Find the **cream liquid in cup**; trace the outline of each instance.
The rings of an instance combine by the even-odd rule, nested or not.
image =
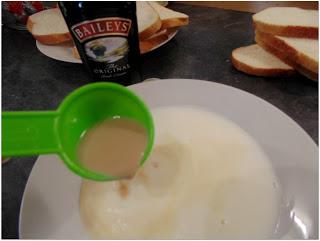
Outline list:
[[[147,143],[147,133],[145,128],[136,121],[126,118],[114,118],[105,120],[87,131],[81,139],[78,149],[78,156],[83,165],[90,170],[100,173],[106,174],[122,178],[129,178],[133,177],[139,167],[139,164],[143,156]]]
[[[93,238],[100,239],[266,239],[271,238],[277,221],[280,198],[280,189],[272,165],[257,143],[243,130],[232,122],[216,114],[204,110],[188,107],[164,107],[152,111],[155,123],[155,141],[153,150],[145,164],[132,180],[100,183],[84,180],[82,184],[80,196],[80,214],[87,231]]]

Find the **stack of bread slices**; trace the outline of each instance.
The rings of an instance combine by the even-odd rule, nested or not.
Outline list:
[[[238,48],[233,50],[231,58],[235,68],[248,74],[260,76],[289,76],[298,72],[310,79],[318,81],[318,58],[319,54],[318,31],[318,11],[314,10],[307,10],[291,7],[271,7],[253,15],[253,20],[255,28],[255,40],[257,44]]]
[[[140,51],[143,53],[148,52],[156,46],[165,41],[169,38],[170,34],[177,30],[178,27],[188,24],[189,20],[188,15],[172,10],[161,5],[156,2],[137,1],[137,18],[139,34]],[[27,28],[34,37],[37,40],[41,43],[47,45],[72,45],[72,38],[69,32],[68,28],[60,11],[59,8],[54,8],[39,12],[30,16],[27,22]],[[80,58],[74,46],[73,53],[75,57]]]
[[[138,24],[140,45],[140,49],[141,53],[144,53],[155,47],[157,45],[165,41],[169,38],[170,34],[177,30],[178,27],[189,24],[189,19],[188,15],[172,10],[161,5],[156,2],[151,2],[137,1],[137,18]]]

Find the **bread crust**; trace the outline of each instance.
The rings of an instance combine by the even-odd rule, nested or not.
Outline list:
[[[158,35],[154,37],[152,37],[146,40],[142,41],[139,42],[140,49],[140,53],[143,54],[149,51],[155,47],[156,46],[162,43],[168,39],[169,35],[168,31],[165,31],[165,32]]]
[[[161,29],[161,23],[162,25],[160,17],[158,16],[157,20],[149,27],[143,31],[139,33],[139,39],[142,41],[149,38],[153,35],[159,30]]]
[[[232,63],[236,69],[243,72],[251,75],[267,77],[282,76],[290,76],[294,74],[296,70],[292,69],[285,69],[275,68],[271,69],[259,68],[254,67],[247,64],[238,60],[235,56],[235,51],[237,51],[244,47],[240,47],[232,51],[231,58]]]
[[[274,35],[276,35],[288,37],[307,38],[318,39],[318,29],[317,27],[313,27],[293,26],[282,26],[269,24],[256,20],[253,19],[254,25],[256,29],[256,30]]]
[[[189,21],[189,20],[188,16],[187,18],[178,18],[172,19],[162,20],[162,24],[161,29],[165,29],[170,28],[182,26],[184,25],[188,25]]]
[[[26,26],[28,30],[33,36],[33,37],[41,43],[47,45],[55,45],[65,43],[73,40],[69,32],[58,34],[40,35],[33,34],[33,31],[32,31],[34,23],[32,21],[30,17],[29,17],[27,21],[27,25]]]
[[[289,59],[303,67],[308,70],[315,73],[318,73],[318,62],[312,59],[308,56],[298,51],[294,48],[281,39],[277,38],[270,34],[258,31],[256,31],[256,37],[258,38],[269,45],[273,46],[275,48],[280,50],[286,54]]]
[[[76,46],[73,46],[72,49],[72,53],[73,57],[77,59],[81,59],[81,58],[77,49]]]
[[[295,69],[300,73],[310,79],[316,81],[318,81],[318,74],[307,69],[295,62],[290,59],[285,53],[266,43],[259,37],[261,36],[256,35],[255,40],[259,45],[260,46],[267,51],[273,54],[284,62],[289,65]]]
[[[306,69],[302,66],[297,65],[295,69],[301,74],[308,78],[308,79],[318,82],[318,73],[315,73],[310,71]]]

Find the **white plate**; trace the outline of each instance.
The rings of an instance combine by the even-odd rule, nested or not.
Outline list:
[[[271,161],[283,190],[283,200],[277,228],[274,231],[273,238],[284,238],[288,239],[295,238],[318,238],[318,147],[302,128],[280,110],[263,100],[253,95],[235,88],[207,81],[179,79],[149,81],[128,87],[142,97],[151,108],[165,106],[189,105],[198,106],[222,115],[236,123],[254,138],[261,146]],[[40,156],[34,166],[26,186],[21,208],[20,219],[20,238],[39,239],[83,239],[88,238],[84,230],[79,216],[78,207],[79,190],[81,179],[69,172],[57,156]]]
[[[82,61],[81,60],[74,57],[73,56],[72,52],[72,48],[67,46],[46,45],[39,43],[41,42],[36,41],[36,45],[39,51],[45,55],[51,58],[61,61],[73,63],[82,63]],[[144,53],[144,54],[152,51],[162,46],[168,42],[176,35],[178,31],[171,32],[167,39],[153,48]]]

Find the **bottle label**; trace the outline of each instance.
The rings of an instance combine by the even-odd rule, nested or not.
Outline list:
[[[82,22],[73,26],[71,28],[73,32],[80,42],[83,42],[91,38],[94,38],[98,36],[114,35],[123,36],[128,36],[131,26],[131,19],[119,18],[112,17],[114,18],[103,18]]]
[[[90,64],[93,74],[105,79],[123,76],[128,72],[130,68],[128,56],[129,48],[128,37],[131,26],[131,21],[130,19],[114,17],[103,18],[82,22],[76,25],[72,26],[71,30],[77,38],[82,44],[86,55],[91,64]]]

